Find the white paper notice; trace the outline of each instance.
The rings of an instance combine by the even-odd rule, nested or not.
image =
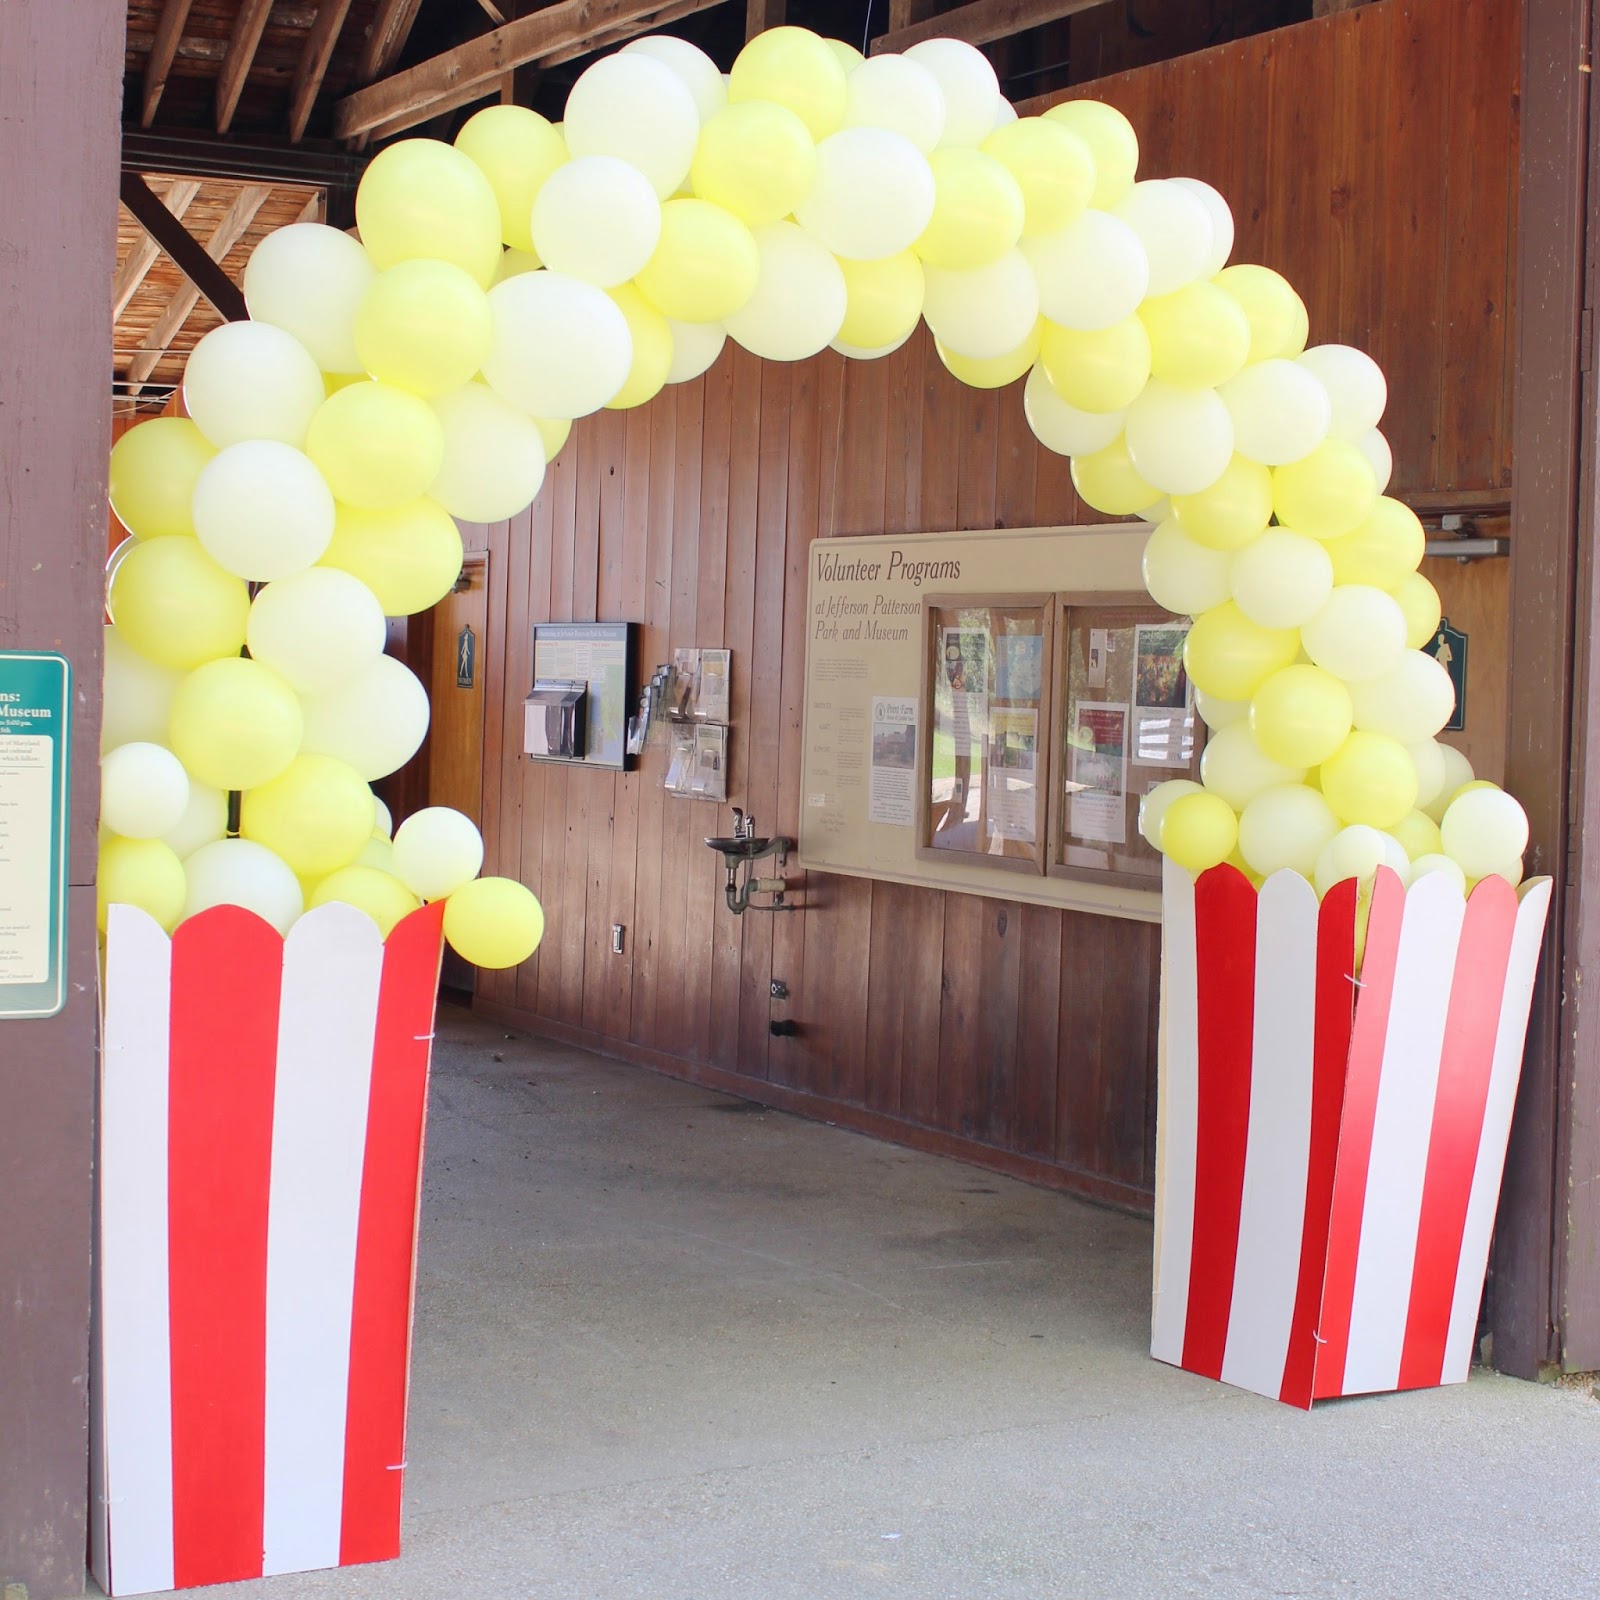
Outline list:
[[[20,736],[0,739],[0,983],[26,984],[48,982],[50,961],[53,770],[53,741],[45,737]]]
[[[872,703],[871,766],[868,819],[872,822],[911,827],[915,824],[916,698],[874,697]]]

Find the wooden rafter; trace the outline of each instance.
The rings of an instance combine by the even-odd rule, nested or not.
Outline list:
[[[236,15],[227,55],[217,79],[216,126],[218,133],[225,133],[229,129],[270,13],[272,0],[243,0]]]
[[[141,120],[141,127],[149,128],[152,124],[178,49],[192,0],[165,0],[144,69]]]
[[[746,13],[746,40],[750,39],[762,32],[783,24],[786,13],[786,0],[747,0]]]
[[[871,43],[870,54],[897,53],[931,37],[955,38],[978,46],[1099,7],[1109,0],[973,0],[969,3],[883,34]]]
[[[147,230],[141,236],[120,269],[113,285],[113,322],[118,320],[156,261],[162,248]],[[176,221],[182,218],[202,187],[197,180],[175,180],[159,198]]]
[[[245,315],[243,298],[238,288],[217,266],[216,261],[182,225],[154,193],[139,173],[125,170],[121,176],[120,194],[123,203],[158,244],[224,318],[237,319]]]
[[[359,66],[359,78],[365,84],[389,73],[405,46],[420,7],[420,0],[380,0],[366,39]]]
[[[723,0],[618,0],[558,0],[553,4],[345,97],[335,108],[335,136],[349,139],[389,125],[481,84],[486,96],[504,73],[531,62],[551,63],[587,53],[605,43],[624,39],[674,17],[709,8]]]
[[[291,142],[298,143],[303,137],[317,96],[320,90],[352,0],[321,0],[315,19],[304,43],[291,94],[289,133]]]
[[[138,394],[170,344],[180,332],[200,297],[200,289],[191,280],[179,287],[146,337],[146,345],[133,359],[126,374],[129,395]],[[230,208],[218,222],[204,245],[205,253],[218,267],[246,231],[271,193],[269,185],[247,185],[241,188]],[[243,316],[242,297],[239,315]]]

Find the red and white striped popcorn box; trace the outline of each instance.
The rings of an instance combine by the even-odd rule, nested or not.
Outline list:
[[[1551,884],[1533,879],[1519,894],[1501,878],[1482,880],[1466,899],[1442,874],[1425,875],[1407,891],[1392,870],[1380,869],[1373,887],[1360,978],[1354,977],[1358,895],[1353,881],[1337,886],[1321,903],[1303,877],[1280,872],[1256,891],[1234,867],[1216,867],[1196,880],[1169,864],[1165,871],[1152,1355],[1161,1361],[1307,1409],[1316,1399],[1464,1382],[1468,1374]]]
[[[182,924],[171,939],[142,910],[114,904],[108,914],[103,993],[92,1459],[91,1566],[106,1593],[118,1596],[391,1558],[398,1555],[421,1160],[444,906],[420,908],[383,939],[368,916],[336,903],[302,916],[286,938],[244,909],[218,906]]]

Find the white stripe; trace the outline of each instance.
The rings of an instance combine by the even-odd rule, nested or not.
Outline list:
[[[1392,1390],[1398,1384],[1444,1033],[1465,904],[1459,890],[1441,874],[1429,874],[1406,893],[1378,1091],[1353,1294],[1350,1335],[1342,1393],[1351,1394]]]
[[[1186,1319],[1193,1234],[1198,1096],[1197,966],[1194,883],[1187,872],[1167,861],[1164,866],[1157,1132],[1155,1268],[1153,1291],[1151,1354],[1157,1359],[1181,1365]]]
[[[384,947],[374,922],[352,907],[332,903],[297,921],[286,940],[277,1056],[268,1230],[264,1540],[264,1575],[332,1566],[339,1562],[345,1425],[357,1230],[375,1024]]]
[[[1312,886],[1296,873],[1282,872],[1271,877],[1259,893],[1249,1123],[1238,1246],[1226,1349],[1221,1376],[1226,1382],[1276,1399],[1281,1389],[1298,1284],[1309,1162],[1316,998],[1318,903]]]
[[[95,1568],[104,1588],[119,1595],[171,1589],[174,1579],[171,1379],[168,1238],[168,1128],[171,943],[150,916],[131,906],[113,905],[108,912],[101,1075],[99,1280],[100,1324],[99,1406],[103,1408],[103,1457],[99,1479],[108,1510],[109,1575]]]
[[[1467,1211],[1441,1379],[1448,1384],[1467,1380],[1522,1059],[1529,1012],[1551,893],[1550,879],[1535,879],[1524,891],[1518,908],[1497,1031],[1484,1122]]]

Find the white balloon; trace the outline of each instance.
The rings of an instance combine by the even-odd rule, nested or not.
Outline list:
[[[1272,526],[1237,552],[1234,558],[1231,577],[1232,597],[1246,617],[1266,628],[1297,628],[1324,606],[1334,586],[1333,564],[1323,543],[1286,528]]]
[[[477,826],[463,813],[448,807],[428,807],[407,818],[394,834],[392,871],[411,892],[426,901],[445,898],[477,875],[483,864],[484,844]]]
[[[690,324],[667,319],[673,342],[673,354],[666,381],[670,384],[686,382],[702,375],[715,363],[726,343],[727,331],[721,323],[706,323]]]
[[[1200,180],[1188,177],[1175,177],[1167,181],[1179,186],[1198,199],[1207,212],[1213,231],[1212,248],[1201,274],[1205,278],[1212,277],[1226,265],[1235,240],[1235,226],[1231,211],[1224,197],[1211,185]]]
[[[208,332],[192,349],[184,370],[183,395],[186,411],[209,442],[220,448],[249,439],[271,439],[296,447],[303,444],[312,416],[325,399],[324,383],[313,356],[291,334],[270,323],[247,321],[228,322]]]
[[[1497,788],[1479,788],[1456,795],[1444,812],[1440,827],[1444,853],[1459,864],[1469,879],[1475,879],[1496,874],[1509,877],[1518,872],[1529,841],[1529,823],[1524,809],[1514,797]]]
[[[370,782],[398,769],[415,754],[427,732],[429,711],[426,689],[403,663],[383,654],[364,671],[327,693],[303,698],[304,734],[300,753],[330,755],[345,762]]]
[[[933,214],[935,197],[934,176],[924,154],[900,133],[878,128],[846,128],[822,140],[817,147],[816,178],[810,193],[795,206],[795,220],[836,255],[855,260],[878,260],[906,249],[922,234]]]
[[[1301,626],[1302,647],[1312,662],[1351,685],[1377,679],[1397,663],[1405,650],[1406,626],[1403,612],[1390,595],[1368,585],[1336,585],[1322,608]]]
[[[792,361],[807,359],[829,345],[843,324],[847,303],[845,279],[838,262],[822,244],[792,222],[782,221],[753,230],[762,264],[756,290],[748,302],[725,320],[726,331],[744,348],[764,359]]]
[[[1415,882],[1428,874],[1442,873],[1450,879],[1461,894],[1465,895],[1467,888],[1466,875],[1460,866],[1447,855],[1433,853],[1417,857],[1411,867],[1411,883]]]
[[[1160,522],[1147,539],[1142,560],[1143,574],[1147,590],[1157,604],[1180,616],[1196,616],[1225,602],[1230,596],[1230,574],[1235,558],[1231,553],[1207,547],[1187,536],[1174,520]]]
[[[1140,239],[1126,223],[1108,213],[1089,208],[1061,231],[1024,239],[1020,246],[1037,279],[1040,309],[1047,318],[1065,327],[1087,331],[1105,329],[1133,314],[1149,288],[1149,262]]]
[[[1260,793],[1281,785],[1302,782],[1306,769],[1287,767],[1271,759],[1260,748],[1247,722],[1235,722],[1214,732],[1206,744],[1201,761],[1201,775],[1204,786],[1239,811]]]
[[[1196,687],[1195,692],[1195,709],[1210,730],[1215,731],[1230,726],[1247,718],[1250,705],[1249,701],[1230,701],[1224,700]]]
[[[1314,871],[1314,882],[1319,896],[1324,896],[1339,882],[1352,878],[1363,881],[1371,878],[1380,866],[1388,866],[1399,875],[1403,884],[1410,879],[1410,862],[1403,849],[1391,835],[1369,826],[1357,824],[1342,828],[1319,854]]]
[[[873,348],[857,347],[838,340],[830,341],[830,348],[851,360],[876,360],[893,353],[904,345],[915,331],[914,326],[905,331],[902,335],[890,344]]]
[[[542,485],[546,464],[544,441],[533,418],[509,405],[484,384],[473,382],[431,402],[445,435],[443,466],[427,493],[454,516],[467,522],[490,523],[513,517],[532,503]]]
[[[629,163],[645,175],[661,200],[673,195],[688,174],[699,135],[700,113],[696,98],[671,67],[649,55],[637,52],[623,52],[597,60],[580,75],[567,98],[562,131],[571,156],[613,155]]]
[[[1148,293],[1154,296],[1169,294],[1203,276],[1216,242],[1208,208],[1193,192],[1166,179],[1139,180],[1115,208],[1114,215],[1132,229],[1143,246],[1149,265]]]
[[[1376,427],[1362,434],[1353,441],[1372,467],[1377,480],[1379,495],[1385,493],[1392,477],[1393,469],[1392,451],[1383,433]]]
[[[883,54],[864,61],[848,73],[845,127],[880,127],[900,133],[926,155],[939,144],[946,118],[944,96],[938,80],[926,68],[907,55]]]
[[[375,831],[387,839],[392,837],[393,825],[391,812],[383,800],[375,795],[374,797],[376,814]]]
[[[1417,808],[1424,811],[1441,796],[1446,781],[1447,769],[1443,746],[1431,737],[1407,746],[1418,774]]]
[[[157,839],[181,819],[189,801],[189,778],[180,760],[161,744],[136,741],[113,748],[102,757],[100,821],[111,832],[130,839]]]
[[[1321,852],[1340,831],[1340,823],[1320,792],[1301,783],[1267,789],[1250,800],[1239,817],[1239,852],[1247,864],[1264,878],[1280,870],[1291,870],[1311,879]]]
[[[369,866],[393,875],[393,845],[387,837],[374,836],[370,839],[357,856],[352,865]]]
[[[903,53],[906,59],[929,72],[941,88],[945,109],[945,123],[939,142],[943,146],[976,147],[993,129],[1001,97],[995,71],[983,53],[966,42],[947,38],[935,38],[918,43]]]
[[[924,264],[925,291],[923,316],[933,334],[950,352],[973,359],[992,359],[1015,351],[1032,333],[1039,315],[1038,289],[1026,258],[1015,247],[995,261],[970,270],[948,270]]]
[[[256,246],[244,271],[243,288],[251,320],[276,326],[296,337],[322,371],[344,374],[363,370],[354,342],[355,310],[376,277],[376,269],[359,241],[339,229],[316,223],[296,223],[271,231]]]
[[[1307,348],[1297,362],[1316,376],[1329,394],[1331,405],[1330,435],[1355,442],[1377,426],[1386,407],[1387,387],[1382,368],[1364,352],[1347,345],[1330,344]]]
[[[488,295],[494,332],[490,352],[483,365],[483,376],[494,391],[511,406],[534,417],[573,419],[597,411],[618,393],[626,381],[632,364],[632,339],[624,313],[603,290],[564,274],[541,270],[516,276],[493,287]]]
[[[1447,669],[1431,655],[1419,650],[1404,650],[1397,662],[1379,677],[1350,685],[1356,729],[1388,735],[1410,746],[1432,739],[1448,722],[1455,708],[1455,690]]]
[[[695,45],[671,35],[657,34],[631,40],[622,47],[621,54],[636,53],[651,56],[664,64],[682,81],[694,99],[701,123],[706,122],[727,104],[727,92],[723,76],[712,59]]]
[[[1109,446],[1123,431],[1125,412],[1085,413],[1062,399],[1049,380],[1042,365],[1036,364],[1030,371],[1023,393],[1024,412],[1030,427],[1040,442],[1055,453],[1068,456],[1094,453]]]
[[[249,581],[268,582],[306,569],[321,557],[332,538],[335,518],[334,496],[318,469],[302,451],[276,440],[255,439],[233,444],[221,450],[200,472],[192,500],[192,513],[200,545],[226,570]]]
[[[260,916],[284,936],[303,910],[303,894],[298,880],[287,864],[270,849],[254,841],[235,838],[208,843],[193,852],[184,862],[186,881],[185,919],[218,904],[240,905]]]
[[[660,240],[661,204],[647,178],[629,163],[611,155],[577,157],[549,174],[533,203],[531,227],[536,250],[547,267],[606,289],[630,280],[646,265]]]
[[[1476,778],[1469,759],[1453,746],[1435,739],[1434,744],[1443,766],[1444,777],[1437,794],[1425,804],[1419,801],[1419,808],[1436,823],[1441,823],[1445,811],[1464,786]]]
[[[265,585],[252,600],[247,626],[247,643],[251,656],[273,669],[300,693],[323,693],[359,675],[383,653],[386,636],[385,618],[376,595],[360,579],[332,567],[315,567]]]
[[[1287,359],[1273,358],[1252,364],[1217,388],[1232,417],[1238,453],[1264,465],[1276,466],[1299,460],[1320,445],[1327,436],[1332,406],[1326,391],[1312,372]]]
[[[1233,425],[1227,408],[1214,390],[1184,388],[1152,379],[1129,408],[1124,429],[1128,454],[1140,478],[1167,495],[1198,493],[1214,484],[1231,462],[1235,446]]]
[[[190,778],[188,782],[188,801],[182,816],[160,836],[182,861],[199,849],[226,836],[228,817],[228,795],[222,791]]]
[[[1014,105],[1002,95],[998,102],[993,126],[994,130],[1019,120],[1019,114]]]
[[[154,662],[136,652],[115,627],[107,623],[104,629],[103,688],[101,752],[132,742],[165,742],[172,698],[183,674]]]
[[[1189,779],[1174,779],[1159,783],[1146,792],[1139,804],[1138,827],[1141,834],[1152,849],[1159,849],[1159,836],[1161,822],[1172,803],[1185,795],[1202,792],[1202,785]]]

